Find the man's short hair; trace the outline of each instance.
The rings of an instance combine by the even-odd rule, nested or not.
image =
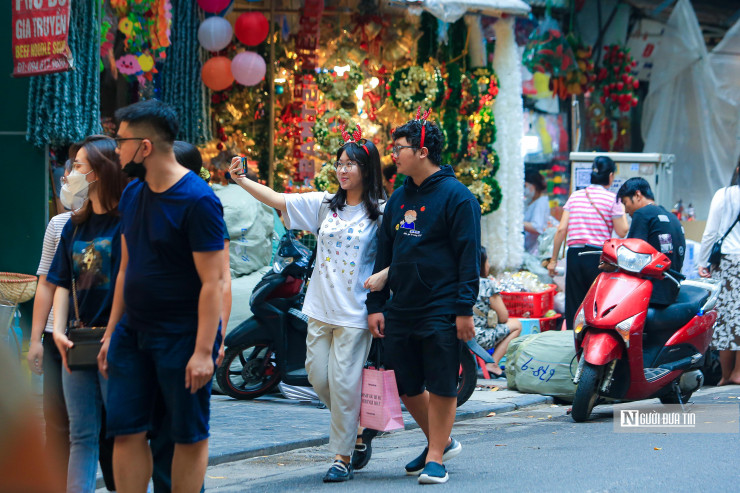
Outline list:
[[[624,182],[619,189],[617,193],[617,200],[621,200],[623,197],[627,197],[631,199],[635,196],[638,190],[642,195],[644,197],[650,200],[654,200],[654,195],[648,182],[644,178],[638,177],[633,177]]]
[[[427,121],[425,129],[424,147],[428,148],[428,159],[436,165],[441,165],[441,155],[444,145],[444,137],[441,130],[431,121]],[[418,149],[420,148],[422,122],[417,120],[410,120],[410,121],[394,130],[392,134],[392,139],[395,140],[405,137],[411,145]]]
[[[115,118],[118,123],[126,122],[132,127],[146,127],[146,131],[152,131],[163,141],[171,145],[174,142],[179,131],[179,122],[175,109],[171,106],[155,99],[144,100],[119,109],[115,113]]]

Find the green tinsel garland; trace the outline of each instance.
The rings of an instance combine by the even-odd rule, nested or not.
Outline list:
[[[500,207],[503,197],[501,188],[497,180],[493,177],[489,177],[483,180],[491,187],[490,195],[492,200],[491,204],[491,208],[490,212],[494,212]]]
[[[450,163],[456,162],[460,155],[460,148],[462,143],[460,137],[460,131],[459,110],[461,105],[462,85],[461,80],[462,74],[458,63],[447,64],[447,77],[448,95],[442,120],[443,129],[445,134],[445,142],[446,146],[443,155],[443,160]]]
[[[461,19],[450,25],[448,33],[448,42],[446,51],[447,69],[447,81],[448,93],[442,122],[446,138],[446,146],[443,157],[446,162],[455,162],[466,153],[467,141],[461,138],[460,111],[462,103],[462,66],[467,55],[463,55],[467,34],[467,27],[464,20]]]
[[[212,139],[210,120],[209,93],[201,79],[202,59],[203,55],[197,37],[200,21],[198,4],[192,0],[173,2],[171,34],[171,44],[167,58],[161,71],[162,99],[173,106],[178,112],[180,127],[179,139],[198,145],[204,144]]]
[[[438,21],[433,15],[423,11],[420,21],[420,27],[421,35],[417,44],[417,65],[422,66],[436,56],[438,48],[437,35],[437,31]]]
[[[70,50],[74,57],[74,69],[65,72],[31,77],[28,96],[27,130],[26,139],[35,146],[40,147],[46,144],[55,145],[66,145],[102,131],[100,120],[99,54],[100,48],[100,15],[97,2],[87,1],[73,1],[70,7],[70,20],[68,42]]]

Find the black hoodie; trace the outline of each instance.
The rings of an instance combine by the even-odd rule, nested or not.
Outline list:
[[[450,166],[443,166],[440,170],[429,177],[418,187],[409,176],[403,185],[392,194],[385,208],[383,221],[379,231],[378,249],[374,272],[379,272],[390,265],[388,281],[383,291],[369,293],[366,302],[369,314],[382,312],[392,290],[393,296],[387,310],[389,318],[419,318],[437,315],[451,315],[470,316],[478,294],[480,271],[480,207],[475,197],[456,177]]]

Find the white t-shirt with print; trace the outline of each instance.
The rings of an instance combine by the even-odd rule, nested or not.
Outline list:
[[[368,291],[363,285],[366,279],[372,274],[377,251],[377,235],[378,221],[370,221],[363,204],[345,207],[335,213],[329,209],[319,229],[319,212],[323,201],[332,198],[331,194],[320,192],[285,195],[287,213],[285,219],[287,228],[319,232],[317,240],[317,254],[315,266],[308,288],[302,310],[308,316],[322,322],[344,327],[367,329],[367,309],[365,303]]]

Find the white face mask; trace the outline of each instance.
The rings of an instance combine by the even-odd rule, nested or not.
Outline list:
[[[531,202],[534,197],[534,190],[530,188],[525,186],[524,193],[524,197],[526,205],[527,204],[531,203]]]
[[[60,192],[60,199],[64,207],[70,210],[75,211],[81,208],[88,197],[89,187],[90,183],[87,181],[86,176],[93,171],[84,174],[74,170],[67,176]]]

